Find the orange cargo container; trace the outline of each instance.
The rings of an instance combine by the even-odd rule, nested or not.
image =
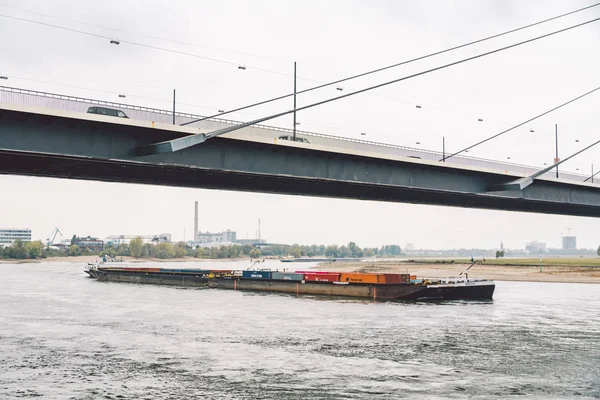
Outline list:
[[[415,275],[410,275],[410,280],[416,280],[417,278],[417,276]]]
[[[379,274],[374,274],[352,273],[342,273],[340,279],[341,282],[358,283],[379,283]]]

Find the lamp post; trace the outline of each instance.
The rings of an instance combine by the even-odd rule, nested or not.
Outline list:
[[[555,157],[554,162],[557,163],[559,162],[558,143],[558,131],[557,124],[555,124]],[[558,166],[556,166],[556,178],[560,177],[559,176]]]
[[[442,161],[445,162],[445,137],[443,137],[443,157]]]
[[[173,106],[172,117],[173,125],[175,125],[175,117],[176,97],[176,91],[177,90],[173,89]]]
[[[297,90],[296,81],[296,62],[294,62],[294,90],[293,107],[294,111],[293,116],[293,140],[295,143],[296,139],[296,94]]]

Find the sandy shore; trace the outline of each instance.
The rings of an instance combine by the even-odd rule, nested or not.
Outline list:
[[[509,266],[483,265],[477,264],[470,269],[468,273],[469,277],[478,278],[485,278],[497,280],[509,281],[553,282],[576,283],[600,283],[600,268],[596,267],[568,266],[544,266],[541,273],[539,266]],[[344,272],[375,272],[408,273],[422,277],[439,278],[451,276],[457,276],[471,264],[435,264],[396,262],[346,262],[322,263],[314,269]]]

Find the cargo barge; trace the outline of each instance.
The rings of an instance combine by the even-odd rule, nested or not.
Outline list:
[[[417,279],[415,275],[403,274],[374,274],[307,271],[286,272],[259,270],[232,271],[156,268],[131,268],[88,266],[84,271],[91,277],[98,281],[214,288],[247,291],[258,291],[283,293],[353,297],[358,298],[369,298],[375,300],[416,300],[431,299],[450,300],[470,299],[479,300],[492,299],[495,288],[494,281],[483,279],[470,279],[466,277],[434,279]]]

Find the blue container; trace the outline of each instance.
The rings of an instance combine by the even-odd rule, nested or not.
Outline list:
[[[242,276],[243,278],[250,279],[271,279],[271,276],[272,272],[270,271],[249,271],[245,270],[247,271],[243,271]]]
[[[304,278],[304,274],[292,273],[287,273],[273,272],[272,275],[272,279],[275,280],[299,281],[302,281]]]

